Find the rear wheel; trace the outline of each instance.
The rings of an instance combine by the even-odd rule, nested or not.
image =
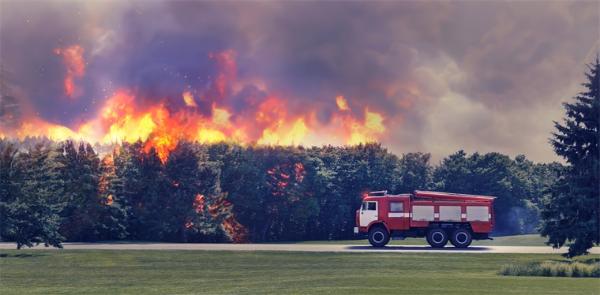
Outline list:
[[[445,246],[447,244],[448,240],[448,234],[442,229],[436,228],[428,230],[427,237],[426,236],[427,241],[431,246],[432,247],[437,248],[441,248]]]
[[[450,240],[453,245],[458,248],[466,248],[471,244],[472,240],[472,235],[470,231],[466,229],[460,228],[462,229],[458,229],[453,232]]]
[[[374,226],[369,232],[369,234],[368,239],[371,245],[375,247],[383,247],[388,243],[390,238],[389,234],[387,230],[381,226]]]

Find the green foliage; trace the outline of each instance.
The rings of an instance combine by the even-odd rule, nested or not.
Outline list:
[[[311,148],[271,146],[244,146],[228,143],[204,145],[181,141],[162,164],[154,148],[149,148],[142,142],[120,144],[110,154],[99,157],[89,145],[66,142],[54,145],[47,162],[52,174],[44,178],[43,200],[60,208],[60,233],[69,241],[119,240],[124,239],[185,242],[204,241],[263,241],[352,239],[356,212],[365,193],[376,190],[388,190],[392,193],[407,193],[417,189],[435,189],[465,193],[497,195],[497,231],[508,234],[530,232],[537,226],[537,212],[542,193],[558,174],[561,164],[535,164],[521,156],[513,160],[497,153],[468,155],[461,151],[443,160],[439,167],[431,167],[429,154],[411,153],[397,157],[378,144],[337,147],[328,146]],[[21,187],[6,170],[2,170],[5,176],[0,183],[0,192],[20,191]],[[1,153],[18,158],[21,154],[15,146]],[[35,172],[35,166],[23,165],[23,171]],[[3,239],[14,240],[13,236],[2,234]],[[3,193],[8,199],[14,194]],[[32,190],[42,189],[36,185]]]
[[[503,265],[498,274],[509,276],[534,276],[557,277],[600,277],[600,265],[597,260],[591,260],[587,262],[571,261],[546,261],[541,263],[536,262],[525,264],[511,264]]]
[[[513,161],[507,156],[496,153],[490,153],[482,155],[475,153],[470,156],[460,151],[443,160],[440,166],[436,167],[433,178],[437,190],[463,193],[489,195],[497,197],[494,204],[496,216],[496,232],[500,234],[517,234],[534,232],[538,224],[538,208],[540,198],[549,185],[553,184],[554,178],[552,172],[552,168],[560,164],[534,164],[523,156],[517,156]]]
[[[597,58],[595,63],[590,66],[590,71],[586,74],[588,81],[582,85],[587,89],[575,97],[573,102],[564,104],[566,112],[566,117],[563,124],[555,122],[556,131],[553,135],[551,142],[557,154],[565,159],[569,165],[558,182],[552,187],[551,193],[544,199],[541,215],[543,220],[541,228],[541,234],[548,237],[548,243],[555,247],[560,247],[569,243],[568,257],[585,254],[589,248],[600,243],[600,177],[600,151],[598,145],[600,138],[600,62]]]
[[[61,247],[62,236],[58,233],[60,204],[53,203],[53,193],[61,189],[62,178],[58,172],[62,167],[54,161],[57,154],[53,152],[53,146],[42,144],[38,144],[24,152],[19,153],[11,142],[1,142],[0,147],[0,163],[2,179],[0,193],[0,210],[2,227],[0,233],[2,240],[11,240],[16,242],[19,249],[24,246],[30,247],[36,244],[42,243],[49,246]]]
[[[165,176],[167,183],[170,187],[166,195],[167,197],[160,200],[162,209],[159,213],[163,220],[161,227],[163,239],[184,242],[191,240],[203,240],[197,235],[212,236],[217,234],[218,227],[222,221],[222,216],[215,210],[211,210],[215,205],[216,201],[221,197],[219,185],[219,171],[213,163],[208,162],[206,154],[191,143],[185,142],[180,142],[175,149],[171,152],[165,165]]]
[[[74,142],[68,141],[62,144],[62,148],[59,152],[60,157],[59,162],[63,164],[64,169],[61,170],[62,178],[65,181],[64,186],[65,192],[64,206],[61,214],[62,220],[60,233],[72,241],[91,241],[96,240],[97,236],[95,229],[101,204],[98,195],[99,178],[100,172],[99,168],[100,161],[97,155],[89,144],[80,143],[76,151]],[[61,194],[54,192],[53,196],[60,196]]]
[[[396,183],[395,191],[400,192],[411,192],[415,190],[425,190],[432,187],[432,168],[429,163],[430,159],[430,154],[420,153],[410,153],[402,155],[396,168]]]
[[[123,180],[117,176],[116,169],[114,163],[115,153],[105,156],[100,165],[100,173],[98,187],[98,196],[100,205],[97,212],[97,219],[94,230],[98,240],[117,240],[126,238],[128,236],[127,225],[127,208],[122,198]]]

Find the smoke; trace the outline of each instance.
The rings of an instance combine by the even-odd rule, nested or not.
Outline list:
[[[377,138],[397,153],[414,150],[431,151],[435,159],[459,148],[484,152],[497,149],[508,154],[524,153],[537,160],[554,160],[546,139],[560,111],[560,101],[575,94],[584,64],[591,48],[597,48],[596,27],[598,16],[597,4],[590,2],[564,3],[460,3],[456,4],[403,2],[310,2],[216,3],[187,1],[151,2],[143,1],[31,2],[3,1],[0,16],[0,59],[3,69],[11,73],[10,90],[2,93],[14,97],[10,102],[3,98],[0,129],[13,129],[21,117],[37,117],[41,120],[75,129],[98,114],[106,100],[123,88],[133,92],[136,107],[163,103],[171,112],[189,108],[182,96],[185,90],[193,96],[197,113],[212,115],[212,106],[216,103],[230,111],[232,120],[254,114],[262,103],[272,97],[284,100],[287,114],[303,113],[308,108],[314,111],[315,126],[334,125],[339,108],[335,98],[342,95],[346,100],[349,114],[360,121],[366,119],[366,108],[381,115],[387,132]],[[54,54],[55,49],[82,47],[84,74],[65,63],[64,55]],[[523,115],[523,108],[535,109],[536,119]],[[229,59],[235,60],[235,69],[226,70],[231,64]],[[440,136],[444,138],[444,146],[438,145]],[[506,130],[519,130],[508,135]]]
[[[539,209],[532,204],[526,204],[523,206],[514,206],[510,208],[503,219],[506,223],[503,225],[504,231],[495,234],[500,235],[530,234],[538,232],[539,222]]]

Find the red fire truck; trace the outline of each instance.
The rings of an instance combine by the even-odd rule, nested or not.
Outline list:
[[[449,240],[456,248],[467,248],[473,240],[488,239],[494,225],[493,202],[495,198],[490,196],[471,195],[425,191],[416,191],[412,194],[389,195],[386,191],[371,192],[371,193],[364,197],[361,208],[356,211],[356,226],[354,230],[355,234],[364,236],[366,234],[371,245],[375,247],[383,247],[388,243],[391,237],[402,239],[408,237],[425,237],[427,241],[432,247],[439,248],[444,247]]]

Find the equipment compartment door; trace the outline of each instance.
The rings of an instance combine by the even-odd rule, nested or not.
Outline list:
[[[389,202],[388,215],[388,223],[393,229],[398,230],[403,230],[408,229],[408,223],[410,215],[408,212],[407,205],[405,200],[392,200]]]
[[[373,221],[379,220],[378,219],[378,202],[376,201],[366,201],[368,202],[363,202],[360,212],[360,216],[359,220],[360,226],[367,226]]]

